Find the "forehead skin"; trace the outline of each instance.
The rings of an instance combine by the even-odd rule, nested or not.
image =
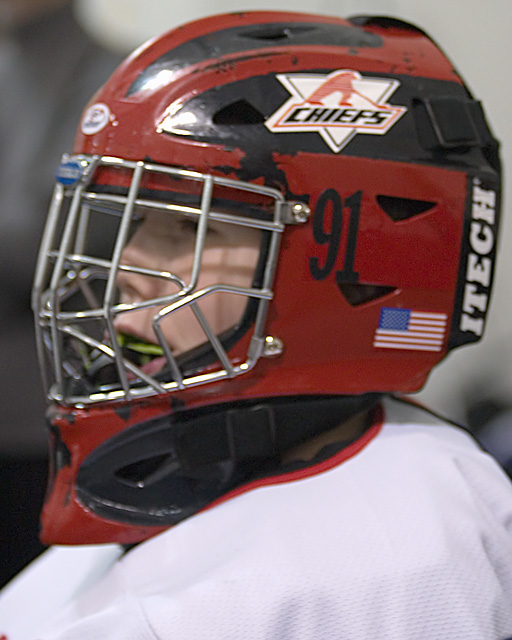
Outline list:
[[[151,254],[157,250],[160,256],[166,255],[170,258],[178,254],[182,255],[193,251],[199,221],[195,219],[165,212],[153,211],[145,213],[140,226],[127,247],[137,245],[138,249],[148,253],[147,257],[151,260]],[[231,247],[259,247],[260,231],[254,228],[210,220],[208,224],[205,246],[226,248]]]

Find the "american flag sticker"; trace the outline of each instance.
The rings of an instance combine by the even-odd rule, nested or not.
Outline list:
[[[447,315],[442,313],[436,313],[417,311],[411,309],[381,308],[379,324],[375,333],[373,346],[379,348],[441,352],[446,332]]]

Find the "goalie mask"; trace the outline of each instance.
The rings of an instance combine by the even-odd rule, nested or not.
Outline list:
[[[200,19],[154,40],[127,59],[85,108],[72,153],[63,157],[39,257],[34,293],[39,354],[51,405],[52,468],[41,537],[48,543],[139,542],[212,503],[245,481],[240,469],[257,469],[297,441],[331,427],[374,401],[377,393],[418,391],[435,365],[453,348],[482,338],[491,288],[498,228],[500,176],[498,151],[481,109],[437,46],[416,27],[389,18],[342,19],[298,13],[248,12]]]

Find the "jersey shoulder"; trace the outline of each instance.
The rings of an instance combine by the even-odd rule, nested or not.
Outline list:
[[[22,640],[39,637],[42,629],[65,607],[98,581],[112,566],[121,555],[122,548],[114,544],[108,545],[73,547],[53,547],[45,551],[14,578],[0,593],[0,638],[3,633],[8,640]],[[23,615],[27,611],[31,615]]]

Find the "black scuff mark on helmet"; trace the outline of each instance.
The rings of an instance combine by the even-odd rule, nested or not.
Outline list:
[[[243,150],[244,154],[241,160],[239,168],[224,165],[212,167],[213,169],[226,175],[236,175],[237,178],[245,182],[254,182],[260,178],[264,178],[264,186],[272,188],[281,191],[287,200],[299,200],[309,204],[309,194],[295,194],[289,188],[285,172],[281,169],[279,169],[272,150],[251,152]]]
[[[49,460],[48,475],[46,495],[48,496],[52,493],[57,474],[65,467],[71,467],[71,453],[69,449],[62,439],[59,427],[51,422],[48,423],[49,441]]]
[[[247,150],[240,162],[240,169],[238,174],[241,180],[248,182],[253,181],[259,177],[263,177],[265,186],[288,191],[288,187],[287,178],[285,172],[278,168],[271,150],[267,150],[263,152],[258,150],[253,154]]]
[[[49,428],[51,434],[53,447],[53,461],[56,473],[65,467],[71,467],[71,453],[61,436],[60,429],[54,425],[50,425]]]
[[[170,395],[169,398],[169,403],[173,411],[178,411],[182,410],[186,408],[186,403],[183,398],[177,397],[174,395]]]
[[[120,417],[124,422],[128,421],[131,416],[132,410],[132,406],[129,404],[127,404],[114,408],[114,411],[118,417]]]

